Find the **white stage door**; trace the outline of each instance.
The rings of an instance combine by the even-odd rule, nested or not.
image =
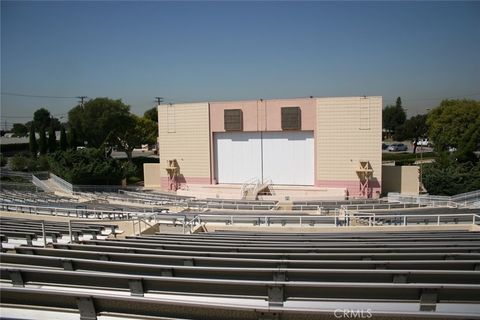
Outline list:
[[[296,132],[271,132],[263,133],[263,176],[265,180],[271,179],[273,184],[296,185],[314,185],[314,143],[313,132]]]
[[[248,180],[256,178],[261,179],[261,146],[260,133],[238,132],[229,132],[227,133],[216,133],[214,141],[216,149],[216,175],[218,183],[243,183]]]
[[[274,184],[297,185],[314,185],[314,141],[313,132],[288,132],[238,132],[216,133],[214,137],[215,149],[215,159],[216,175],[218,183],[243,183],[254,178],[267,180],[271,179]]]

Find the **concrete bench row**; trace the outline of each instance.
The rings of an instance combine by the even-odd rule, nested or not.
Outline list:
[[[22,239],[26,241],[28,245],[32,245],[34,241],[43,238],[44,236],[50,238],[52,243],[56,243],[61,238],[71,236],[74,241],[79,241],[81,236],[88,235],[95,239],[100,235],[106,236],[120,232],[117,225],[105,225],[81,223],[72,223],[70,227],[68,223],[50,221],[3,217],[0,217],[0,221],[1,233],[6,237],[2,239],[2,242],[8,242],[8,238],[15,239]],[[48,239],[44,239],[46,244],[47,240]]]
[[[135,271],[135,266],[145,265],[147,269],[162,265],[165,268],[176,266],[187,266],[221,268],[262,268],[316,269],[335,269],[349,270],[353,269],[370,270],[455,270],[480,270],[480,260],[477,255],[467,256],[468,260],[461,256],[456,259],[439,260],[429,259],[420,259],[418,256],[408,260],[392,259],[387,258],[383,259],[369,260],[336,259],[332,258],[319,260],[311,259],[306,260],[264,259],[221,257],[158,255],[97,252],[34,248],[24,247],[19,247],[15,249],[16,254],[1,254],[3,262],[14,261],[21,261],[28,264],[30,259],[44,263],[51,261],[57,261],[57,266],[61,265],[58,259],[67,259],[84,263],[94,263],[100,261],[104,261],[133,264],[131,273]]]

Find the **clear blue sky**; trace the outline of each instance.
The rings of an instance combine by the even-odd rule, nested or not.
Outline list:
[[[140,114],[152,107],[155,96],[163,96],[167,102],[178,102],[316,96],[382,95],[387,103],[401,95],[410,116],[438,104],[441,97],[464,97],[480,99],[480,2],[204,2],[121,2],[117,1],[77,2],[66,1],[44,2],[1,1],[1,88],[1,92],[49,96],[79,96],[120,98],[131,106],[134,113]],[[54,114],[63,114],[76,105],[76,99],[54,99],[19,97],[1,94],[1,122],[27,122],[37,108],[46,107]]]

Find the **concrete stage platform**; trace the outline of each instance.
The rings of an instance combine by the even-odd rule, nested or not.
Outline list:
[[[325,188],[310,186],[273,185],[271,185],[270,188],[272,195],[262,195],[258,196],[258,200],[288,200],[292,201],[309,200],[345,200],[346,190],[345,188]],[[201,199],[211,198],[232,199],[241,199],[242,197],[241,191],[242,185],[240,184],[219,184],[215,185],[189,185],[181,189],[177,190],[177,195],[192,196]]]

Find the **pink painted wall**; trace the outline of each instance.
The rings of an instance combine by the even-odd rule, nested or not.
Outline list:
[[[241,109],[243,113],[243,131],[282,131],[281,124],[281,108],[297,106],[301,108],[302,124],[302,130],[309,131],[315,131],[316,98],[300,98],[298,99],[286,99],[264,100],[233,101],[221,102],[210,102],[210,123],[211,133],[216,132],[225,132],[224,127],[224,109]]]
[[[314,131],[314,135],[316,140],[315,126],[316,112],[316,98],[299,98],[297,99],[249,100],[241,101],[209,102],[210,129],[211,173],[212,171],[211,184],[216,184],[217,182],[213,175],[215,171],[215,163],[213,136],[213,132],[225,132],[224,127],[224,109],[241,109],[243,114],[243,131],[255,132],[262,131],[282,131],[281,124],[281,107],[300,107],[301,111],[301,131]],[[316,164],[316,150],[314,151],[315,159]],[[316,165],[314,167],[316,178]]]
[[[343,180],[317,180],[315,184],[316,187],[333,188],[346,188],[348,191],[348,197],[360,197],[360,185],[359,180],[353,180],[349,181]],[[372,198],[378,198],[380,194],[381,190],[381,181],[375,180],[370,182],[370,186],[372,190]]]
[[[210,178],[196,177],[186,177],[181,175],[176,179],[178,179],[179,187],[190,184],[194,185],[195,184],[210,184]],[[160,184],[161,182],[161,188],[167,191],[169,186],[168,182],[168,178],[166,177],[161,177]]]

